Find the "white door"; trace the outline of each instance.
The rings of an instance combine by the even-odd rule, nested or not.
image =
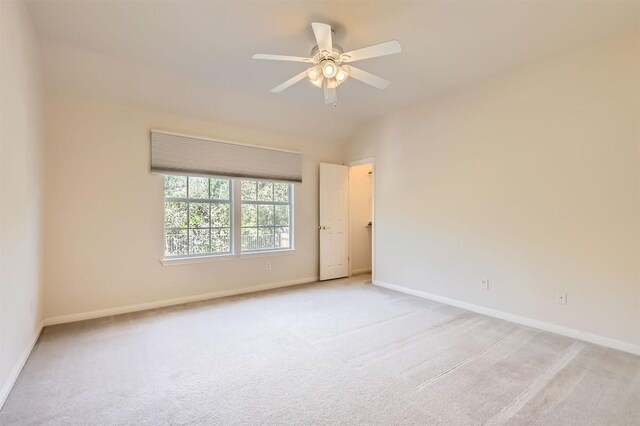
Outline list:
[[[320,280],[325,280],[349,276],[348,275],[348,166],[320,163],[320,212],[319,216],[320,248]]]

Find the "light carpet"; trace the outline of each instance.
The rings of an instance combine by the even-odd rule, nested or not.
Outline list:
[[[640,357],[559,336],[370,285],[367,277],[354,278],[245,295],[45,328],[0,415],[1,425],[57,424],[61,425],[266,424],[337,424],[548,425],[640,425]]]

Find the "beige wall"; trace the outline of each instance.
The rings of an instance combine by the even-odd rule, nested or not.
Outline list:
[[[3,1],[0,4],[0,407],[4,401],[40,328],[41,316],[41,202],[42,198],[41,161],[42,148],[41,85],[39,54],[39,47],[24,3]]]
[[[318,274],[318,162],[341,162],[341,149],[325,140],[299,139],[118,104],[64,97],[53,94],[47,100],[46,198],[45,247],[45,317],[50,318],[229,290],[234,290],[268,284],[314,279]],[[303,183],[295,186],[295,252],[290,254],[231,257],[204,263],[164,266],[160,263],[163,253],[163,178],[149,172],[149,132],[152,128],[254,144],[299,150],[303,152]],[[272,262],[272,270],[266,271],[266,261]]]
[[[372,254],[372,228],[366,225],[371,221],[372,213],[372,175],[368,174],[372,171],[372,164],[361,164],[349,168],[349,215],[350,237],[350,261],[351,273],[355,274],[367,272],[371,272]]]
[[[640,32],[636,31],[540,62],[450,96],[404,110],[363,128],[349,146],[349,159],[376,157],[376,280],[627,342],[638,348],[640,341]],[[569,293],[566,307],[555,303],[557,290]],[[481,279],[490,279],[490,291],[481,290]]]

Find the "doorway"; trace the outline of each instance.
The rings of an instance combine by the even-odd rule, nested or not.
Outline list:
[[[375,274],[374,172],[375,165],[373,159],[366,159],[343,165],[320,163],[319,202],[320,263],[319,268],[321,281],[368,273]]]
[[[374,224],[373,220],[374,170],[373,159],[366,159],[349,163],[349,276],[354,275],[372,273],[373,267],[373,252]]]

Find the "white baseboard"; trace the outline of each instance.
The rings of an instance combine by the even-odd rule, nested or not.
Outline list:
[[[225,290],[198,295],[182,297],[112,308],[91,311],[48,318],[43,321],[44,326],[60,324],[80,321],[128,313],[170,306],[224,297],[278,288],[309,283],[318,281],[318,277],[314,276],[300,279],[237,289]]]
[[[636,345],[631,343],[587,332],[550,323],[489,308],[414,289],[408,288],[374,279],[373,284],[378,286],[427,299],[485,315],[509,321],[534,328],[569,337],[607,347],[638,355],[640,355],[640,345]]]
[[[37,326],[35,331],[29,343],[17,361],[12,371],[0,390],[0,408],[1,410],[8,397],[13,387],[29,357],[38,339],[43,328],[43,324],[41,321]]]
[[[352,270],[351,272],[351,275],[355,275],[371,273],[371,268],[365,268],[363,269]]]

